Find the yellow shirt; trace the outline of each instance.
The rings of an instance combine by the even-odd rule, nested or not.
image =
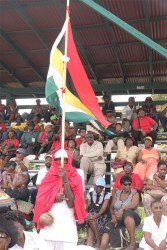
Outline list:
[[[16,123],[14,123],[10,126],[12,127],[10,128],[17,129],[20,131],[24,132],[25,126],[26,128],[26,123],[22,123],[18,126],[16,126]]]
[[[165,104],[161,107],[161,111],[164,111],[167,107],[167,103]],[[167,117],[167,112],[163,115],[166,117]]]

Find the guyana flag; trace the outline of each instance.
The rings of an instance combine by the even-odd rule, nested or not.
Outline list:
[[[85,122],[93,120],[98,122],[99,127],[107,128],[110,124],[104,117],[97,100],[91,85],[85,71],[78,54],[73,38],[71,26],[68,20],[68,34],[67,57],[64,57],[66,28],[66,20],[61,31],[53,45],[50,56],[50,64],[47,79],[45,91],[47,102],[52,106],[56,108],[61,115],[62,111],[63,94],[66,96],[64,97],[65,103],[65,119],[77,123]],[[66,87],[67,88],[63,89],[63,84],[64,61],[67,60]]]

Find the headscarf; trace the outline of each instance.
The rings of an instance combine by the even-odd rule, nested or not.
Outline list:
[[[59,171],[60,163],[53,160],[52,164],[49,171],[48,171],[41,184],[39,188],[36,200],[34,215],[34,221],[37,223],[38,229],[45,227],[39,222],[40,216],[42,214],[49,211],[54,203],[57,195],[60,190],[62,183],[62,181],[59,175]],[[84,222],[84,219],[86,215],[84,197],[82,181],[81,177],[79,175],[76,170],[72,165],[72,157],[70,152],[66,151],[68,156],[68,160],[67,164],[64,164],[64,168],[66,169],[67,174],[71,189],[75,197],[74,200],[74,213],[75,219],[82,223]],[[52,151],[52,159],[54,159],[54,157],[55,153],[60,149],[55,149],[57,150]]]

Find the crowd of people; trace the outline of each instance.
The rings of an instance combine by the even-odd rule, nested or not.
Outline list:
[[[158,150],[154,147],[160,122],[165,132],[167,128],[167,108],[164,104],[162,111],[158,113],[151,97],[147,97],[143,106],[137,110],[134,97],[130,97],[128,104],[122,111],[122,122],[117,122],[114,104],[107,95],[104,95],[104,105],[102,110],[107,120],[112,124],[107,128],[113,132],[112,136],[105,135],[90,124],[81,124],[76,133],[75,125],[71,128],[70,123],[66,120],[64,139],[65,151],[61,152],[62,135],[61,118],[56,109],[49,107],[44,107],[40,104],[40,100],[36,100],[36,105],[29,114],[25,113],[21,116],[15,100],[11,100],[6,108],[0,101],[0,189],[0,199],[4,201],[0,206],[0,249],[49,249],[68,250],[77,249],[77,243],[78,239],[77,228],[84,226],[87,231],[87,248],[106,250],[109,244],[114,248],[121,246],[114,240],[120,237],[120,229],[125,238],[126,229],[129,235],[124,247],[128,250],[136,249],[135,229],[141,222],[140,214],[138,208],[143,201],[146,217],[143,228],[144,236],[139,246],[146,250],[156,249],[165,250],[167,243],[167,190],[167,162],[163,160]],[[105,188],[106,158],[116,149],[116,156],[111,165],[113,169],[113,188],[111,193],[106,192]],[[30,158],[37,161],[42,155],[45,167],[40,170],[36,176],[31,177],[29,173]],[[85,186],[90,180],[91,176],[93,180],[94,189],[85,194]],[[34,221],[33,228],[36,228],[37,232],[27,232],[32,228],[27,226],[28,221]],[[161,235],[159,239],[154,230],[157,226]],[[64,155],[64,164],[61,168],[61,160]],[[28,184],[33,182],[33,188]],[[11,225],[9,230],[9,220]]]

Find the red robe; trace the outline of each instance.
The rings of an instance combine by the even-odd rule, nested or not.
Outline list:
[[[40,215],[45,212],[48,212],[51,208],[55,201],[57,195],[60,190],[62,182],[60,177],[59,174],[59,169],[60,163],[57,162],[53,160],[53,162],[50,169],[42,181],[42,182],[39,188],[36,200],[34,215],[34,222],[36,222],[39,229],[44,227],[39,221]],[[74,195],[74,213],[75,219],[82,223],[84,222],[84,219],[86,215],[84,198],[83,187],[81,178],[74,167],[72,167],[72,157],[70,153],[71,152],[66,151],[68,155],[68,163],[63,165],[65,169],[66,169],[71,189]],[[54,154],[60,149],[55,149],[57,150],[52,151],[52,159],[54,159]]]

